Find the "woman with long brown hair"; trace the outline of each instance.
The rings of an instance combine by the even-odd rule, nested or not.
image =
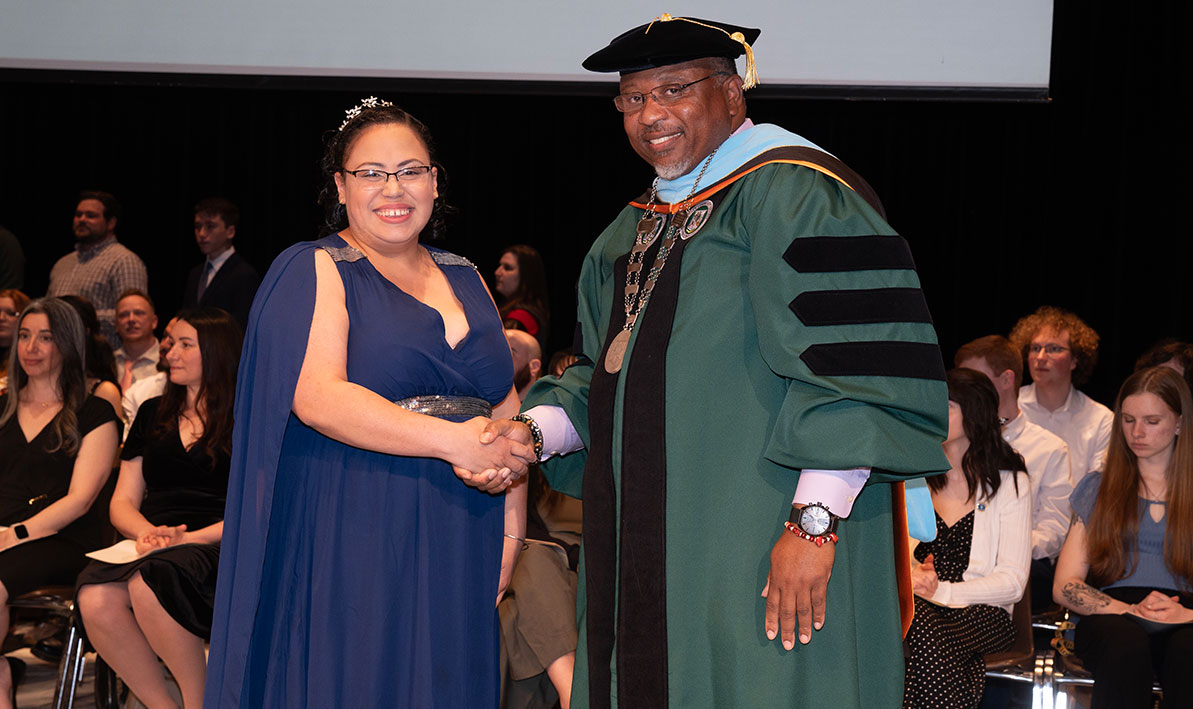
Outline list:
[[[1076,652],[1095,677],[1092,708],[1150,706],[1153,677],[1158,674],[1164,690],[1164,707],[1193,707],[1193,593],[1193,446],[1187,432],[1193,405],[1189,389],[1180,375],[1168,367],[1154,367],[1136,372],[1124,382],[1116,400],[1113,431],[1103,472],[1085,476],[1071,495],[1075,518],[1058,561],[1052,595],[1058,603],[1085,616],[1076,627]]]
[[[517,244],[507,248],[502,252],[495,274],[495,289],[501,300],[500,311],[504,328],[523,330],[536,337],[541,346],[545,346],[550,312],[544,263],[538,251],[529,245]]]
[[[198,709],[202,705],[206,663],[203,642],[210,632],[232,442],[232,411],[241,341],[240,327],[231,315],[217,308],[204,307],[180,311],[172,330],[176,342],[166,356],[171,376],[162,397],[146,400],[139,410],[122,453],[122,466],[110,507],[112,525],[134,544],[138,559],[122,564],[94,562],[79,577],[78,603],[89,637],[99,653],[148,707],[173,705],[157,659],[159,655],[178,682],[186,709]]]
[[[916,611],[906,638],[906,667],[904,708],[978,707],[984,688],[984,655],[1008,649],[1015,639],[1010,610],[1023,595],[1029,571],[1031,548],[1031,493],[1023,459],[1002,437],[998,416],[998,393],[987,376],[974,370],[959,367],[948,372],[949,435],[942,446],[951,468],[945,475],[927,478],[936,518],[937,538],[918,544],[912,553],[919,564],[911,568]]]
[[[85,564],[84,553],[103,545],[103,515],[92,513],[93,505],[109,475],[119,440],[116,415],[109,404],[86,391],[84,369],[84,325],[73,308],[58,298],[45,298],[31,302],[18,318],[15,342],[10,352],[8,392],[0,396],[0,526],[0,583],[0,638],[8,632],[8,600],[47,585],[70,585]],[[8,663],[0,662],[0,709],[9,706],[12,683]]]

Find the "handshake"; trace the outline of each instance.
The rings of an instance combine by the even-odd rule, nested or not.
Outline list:
[[[458,425],[461,429],[458,444],[447,459],[456,475],[467,485],[489,493],[500,493],[526,475],[529,466],[538,461],[530,428],[524,422],[507,419],[492,420],[482,417],[477,417]]]

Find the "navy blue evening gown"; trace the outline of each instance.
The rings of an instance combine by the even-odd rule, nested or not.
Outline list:
[[[224,559],[236,575],[227,589],[222,564],[206,706],[211,707],[497,707],[499,690],[496,597],[502,547],[504,498],[466,487],[442,460],[388,455],[349,446],[318,433],[289,413],[284,423],[274,422],[268,436],[250,422],[241,430],[241,416],[257,417],[256,407],[293,399],[294,345],[309,331],[311,294],[288,292],[313,284],[313,248],[292,247],[270,271],[249,321],[252,328],[300,327],[285,346],[247,342],[241,375],[254,390],[275,377],[283,393],[237,402],[237,444],[270,446],[280,432],[280,450],[264,457],[253,451],[235,457],[245,463],[239,481],[235,461],[228,515],[238,511],[237,533],[242,536],[263,532],[265,539],[240,539],[238,559]],[[426,393],[481,397],[496,406],[511,391],[512,365],[498,314],[473,265],[457,256],[430,249],[464,308],[471,330],[454,349],[448,346],[439,312],[411,297],[380,275],[361,253],[334,235],[315,243],[331,252],[344,283],[349,320],[347,379],[394,401]],[[239,587],[259,574],[259,593]]]

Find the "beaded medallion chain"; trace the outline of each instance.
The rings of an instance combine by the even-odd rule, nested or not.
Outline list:
[[[655,177],[647,206],[636,228],[636,235],[627,266],[625,294],[625,322],[622,329],[610,344],[605,356],[605,370],[612,374],[620,371],[629,340],[639,314],[645,308],[688,214],[692,199],[696,193],[704,175],[719,147],[706,158],[688,195],[680,204],[680,209],[673,214],[666,228],[666,236],[640,289],[641,275],[646,250],[652,245],[657,238],[660,226],[660,218],[650,207],[655,203],[659,178]]]

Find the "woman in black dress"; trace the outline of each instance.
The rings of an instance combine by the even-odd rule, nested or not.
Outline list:
[[[928,477],[938,533],[933,541],[919,543],[912,553],[919,564],[912,567],[915,613],[905,641],[906,665],[904,707],[922,709],[977,707],[984,691],[984,655],[1009,649],[1014,639],[1011,608],[1024,594],[1031,553],[1031,492],[1022,457],[1002,439],[998,415],[998,393],[985,374],[960,367],[948,372],[949,432],[943,447],[951,469],[943,476]]]
[[[231,447],[233,402],[241,340],[240,328],[229,314],[213,307],[181,311],[172,330],[174,344],[167,356],[171,379],[163,396],[146,401],[139,410],[122,453],[122,465],[110,509],[112,525],[135,544],[137,554],[148,554],[126,564],[91,563],[79,577],[78,605],[90,639],[99,653],[148,707],[174,706],[156,658],[160,656],[178,683],[186,709],[202,707],[206,665],[203,640],[209,637]]]
[[[87,394],[84,381],[84,326],[74,309],[57,298],[33,300],[19,316],[15,345],[9,354],[9,388],[0,401],[0,638],[8,634],[8,600],[43,586],[71,584],[85,563],[85,553],[102,545],[103,511],[91,509],[111,471],[119,439],[116,414],[108,403]],[[0,662],[0,709],[10,707],[12,683],[8,662]]]

